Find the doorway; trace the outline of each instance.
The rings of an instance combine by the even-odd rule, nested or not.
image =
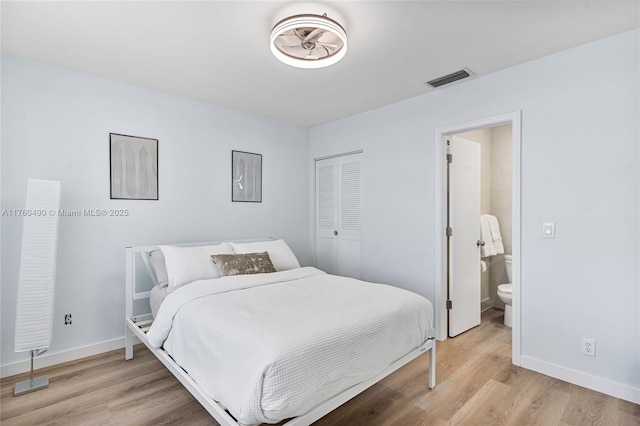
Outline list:
[[[436,321],[436,336],[439,341],[447,338],[448,330],[447,289],[449,252],[447,233],[447,184],[446,180],[447,148],[446,143],[447,137],[484,128],[505,125],[511,125],[511,158],[513,174],[511,179],[512,195],[511,205],[512,215],[512,252],[513,258],[512,279],[513,293],[512,362],[516,365],[520,365],[520,336],[521,330],[520,311],[520,183],[521,111],[505,114],[453,125],[436,129],[436,186],[435,190],[436,198],[436,252],[435,276],[436,280],[435,299]],[[480,305],[480,297],[475,302],[479,313]]]

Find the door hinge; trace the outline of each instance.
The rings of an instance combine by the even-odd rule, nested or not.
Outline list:
[[[451,310],[452,308],[452,300],[448,299],[446,302],[446,308],[447,310]]]
[[[452,154],[448,154],[446,155],[447,163],[452,163]]]
[[[452,235],[452,229],[451,227],[447,227],[446,231],[446,235],[449,237],[453,236]]]

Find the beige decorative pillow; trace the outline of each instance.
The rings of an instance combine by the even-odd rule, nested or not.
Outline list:
[[[266,251],[261,253],[231,254],[224,254],[210,255],[213,261],[220,271],[222,276],[228,276],[249,274],[268,273],[276,272],[268,253]]]

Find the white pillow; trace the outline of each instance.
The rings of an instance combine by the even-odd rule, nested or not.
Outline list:
[[[161,250],[152,250],[148,255],[152,269],[156,277],[157,282],[160,287],[164,287],[168,286],[169,279],[168,278],[165,260],[164,256]]]
[[[232,245],[234,253],[238,254],[257,253],[267,251],[274,267],[277,272],[301,267],[295,255],[285,241],[281,239],[278,240],[274,240],[245,243],[229,243]]]
[[[183,285],[199,280],[206,279],[217,278],[221,276],[217,267],[212,261],[210,256],[216,254],[233,254],[233,250],[230,244],[225,242],[217,245],[209,246],[188,247],[168,246],[158,246],[164,254],[168,278],[168,284],[167,291],[171,292]]]

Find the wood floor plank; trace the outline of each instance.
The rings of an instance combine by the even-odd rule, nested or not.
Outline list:
[[[505,385],[494,380],[489,380],[450,418],[449,424],[454,425],[467,425],[471,426],[480,425],[496,425],[505,424],[508,410],[512,403],[512,398],[514,394],[511,386]]]
[[[20,415],[28,409],[34,417],[38,412],[45,419],[60,404],[67,406],[73,401],[89,404],[93,401],[102,402],[104,393],[110,392],[112,396],[119,394],[149,379],[149,375],[158,371],[157,360],[144,356],[136,365],[124,363],[120,360],[115,360],[105,363],[103,359],[98,358],[95,363],[90,361],[91,367],[70,372],[63,369],[63,374],[50,374],[50,385],[47,389],[12,398],[8,404],[3,404],[0,417],[3,422]],[[167,371],[161,372],[165,377],[172,376]],[[60,395],[64,395],[64,399],[61,399]],[[50,393],[49,389],[56,390]]]
[[[374,386],[357,396],[347,403],[325,416],[314,424],[317,426],[331,426],[341,422],[345,422],[354,426],[362,426],[371,425],[373,420],[382,423],[384,416],[396,409],[398,405],[402,404],[402,395],[383,386]]]
[[[464,424],[479,426],[575,426],[579,425],[640,426],[640,406],[511,365],[511,329],[503,325],[503,311],[492,309],[483,313],[481,325],[459,336],[437,343],[437,388],[428,390],[428,357],[420,357],[318,421],[314,426],[438,426]],[[208,426],[217,424],[201,406],[143,345],[134,347],[134,359],[125,362],[123,349],[40,370],[37,374],[49,374],[50,388],[17,397],[12,396],[14,383],[29,376],[24,374],[0,380],[0,422],[2,426],[25,425],[70,425],[74,426],[115,425],[119,426],[170,425]]]
[[[449,419],[469,401],[482,387],[488,381],[510,367],[510,359],[490,354],[482,354],[469,360],[446,380],[439,384],[431,392],[427,393],[417,401],[417,405],[421,408],[428,411],[437,417],[444,419]]]
[[[116,413],[113,417],[117,424],[122,425],[135,425],[146,424],[150,425],[175,424],[188,421],[187,416],[202,408],[202,417],[208,417],[209,424],[217,424],[200,405],[195,399],[181,391],[179,388],[173,388],[157,394],[153,401],[144,404],[145,408],[130,414]]]
[[[383,426],[411,425],[414,426],[447,426],[449,423],[432,415],[428,412],[417,407],[414,405],[412,406],[407,406],[406,409],[400,411],[397,415],[393,417],[389,423]],[[377,424],[377,422],[372,424]]]
[[[627,401],[621,400],[616,400],[617,406],[617,410],[624,414],[622,417],[628,421],[635,421],[634,425],[640,425],[640,405],[631,403]]]
[[[568,406],[563,415],[561,420],[567,424],[579,426],[587,425],[598,426],[608,426],[613,423],[618,424],[623,424],[623,413],[619,411],[617,401],[601,393],[582,388],[580,391],[572,394]]]
[[[570,398],[570,394],[555,389],[551,386],[547,386],[533,379],[526,387],[515,388],[511,387],[514,391],[523,396],[515,404],[510,414],[505,420],[504,424],[509,426],[550,425],[558,424],[561,420],[561,418],[568,405]]]

